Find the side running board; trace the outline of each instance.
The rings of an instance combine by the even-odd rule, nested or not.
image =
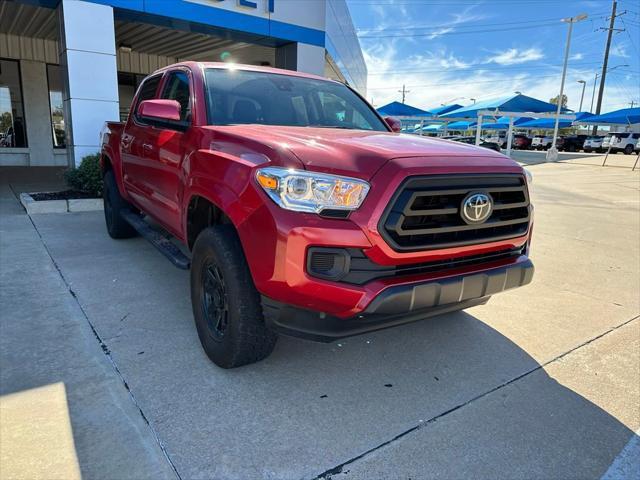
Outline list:
[[[124,210],[120,212],[123,219],[127,221],[140,235],[148,241],[176,267],[187,271],[190,267],[190,259],[175,245],[168,239],[160,233],[152,228],[141,216],[128,210]]]

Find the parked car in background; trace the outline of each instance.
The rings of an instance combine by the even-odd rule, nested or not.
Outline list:
[[[119,240],[141,234],[177,266],[191,271],[191,299],[197,332],[207,356],[220,367],[231,368],[261,360],[273,352],[278,332],[318,341],[329,341],[486,303],[492,295],[530,283],[535,270],[529,256],[533,217],[529,194],[530,173],[500,153],[454,142],[399,134],[400,121],[390,118],[383,119],[359,94],[343,83],[299,72],[262,67],[209,63],[184,62],[153,72],[138,88],[126,123],[107,121],[101,134],[101,166],[104,183],[104,212],[108,235]],[[147,223],[145,215],[184,245],[184,251]]]
[[[584,143],[588,137],[587,135],[571,135],[564,137],[562,144],[558,148],[559,150],[571,152],[577,152],[583,149]]]
[[[535,135],[532,140],[531,148],[537,150],[546,150],[551,146],[552,142],[552,136],[546,135]]]
[[[593,135],[587,137],[583,145],[583,150],[587,153],[594,152],[603,153],[603,142],[605,137],[600,135]]]
[[[512,147],[515,149],[526,150],[530,149],[532,142],[532,138],[524,134],[513,134]]]
[[[636,144],[635,147],[634,151],[637,153],[640,153],[640,139],[639,139]]]
[[[500,131],[502,132],[498,132],[490,134],[483,138],[484,141],[490,143],[494,143],[498,145],[502,148],[506,148],[507,136],[506,132]]]
[[[475,136],[460,136],[451,138],[451,140],[458,142],[474,145],[476,140]],[[491,149],[495,151],[500,152],[501,151],[500,146],[496,143],[491,142],[487,142],[481,139],[479,146]]]
[[[623,133],[615,133],[611,135],[610,141],[608,147],[612,153],[617,153],[622,152],[626,154],[630,154],[633,153],[637,140],[640,139],[640,133],[633,133],[625,132]]]

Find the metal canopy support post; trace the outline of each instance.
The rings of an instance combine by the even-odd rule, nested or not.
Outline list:
[[[610,143],[606,153],[605,158],[604,158],[602,166],[604,167],[606,163],[611,150],[611,146]]]
[[[507,138],[507,146],[506,155],[510,157],[511,153],[513,136],[513,129],[514,117],[510,116],[509,118],[509,122]]]
[[[478,119],[476,127],[476,134],[475,145],[478,146],[480,145],[480,140],[482,124],[483,116],[482,114],[478,114]]]
[[[420,136],[423,136],[424,134],[424,120],[421,120],[420,125]]]
[[[448,135],[448,123],[450,122],[445,122],[444,125],[444,129],[443,134],[444,136]]]

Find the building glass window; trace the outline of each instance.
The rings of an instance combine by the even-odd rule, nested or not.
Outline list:
[[[0,59],[0,148],[27,148],[27,142],[20,74],[19,63],[18,61]]]
[[[63,108],[62,68],[58,65],[47,65],[47,72],[49,95],[51,118],[51,124],[53,139],[53,144],[54,148],[66,148],[66,129]]]
[[[118,85],[120,104],[119,103],[120,111],[120,119],[122,122],[126,122],[132,101],[139,86],[146,77],[145,75],[125,72],[118,72]]]

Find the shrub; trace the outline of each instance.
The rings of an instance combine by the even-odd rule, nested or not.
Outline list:
[[[79,167],[66,171],[64,175],[65,180],[70,188],[97,197],[101,197],[103,189],[103,180],[99,162],[100,158],[99,154],[84,156]]]

